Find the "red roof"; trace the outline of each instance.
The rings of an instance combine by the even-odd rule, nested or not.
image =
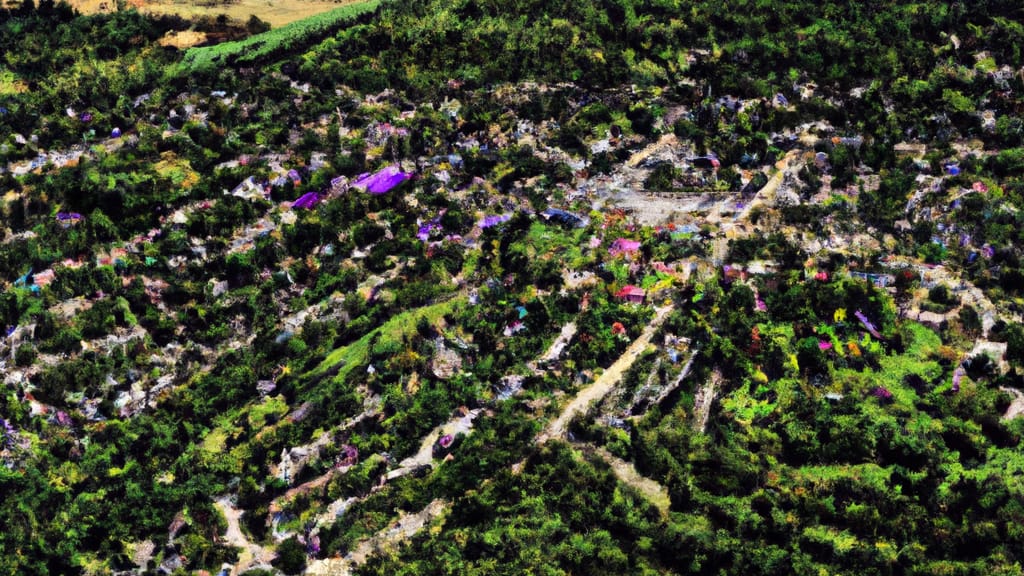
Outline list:
[[[645,292],[642,288],[632,285],[626,285],[614,295],[619,298],[639,297],[641,298],[645,296]]]

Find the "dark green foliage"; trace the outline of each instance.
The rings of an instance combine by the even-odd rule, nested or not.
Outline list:
[[[670,163],[661,163],[656,166],[644,182],[644,187],[649,190],[658,191],[669,191],[675,188],[674,182],[682,173]]]
[[[280,543],[277,548],[277,556],[272,562],[274,566],[289,576],[301,573],[306,568],[306,561],[305,546],[301,543],[293,536]]]
[[[898,170],[883,176],[881,184],[877,190],[864,192],[859,195],[857,202],[858,213],[865,222],[882,230],[893,230],[894,222],[903,216],[909,193],[913,184],[913,174],[906,171]]]

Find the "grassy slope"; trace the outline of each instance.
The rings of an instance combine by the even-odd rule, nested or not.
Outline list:
[[[368,333],[358,340],[329,353],[321,364],[310,373],[315,376],[341,363],[342,365],[335,378],[339,382],[343,381],[349,372],[366,361],[371,351],[370,344],[374,337],[380,337],[379,344],[385,346],[401,342],[403,335],[415,331],[417,323],[424,318],[431,324],[465,303],[465,297],[458,297],[446,301],[402,313],[390,319],[384,324]]]

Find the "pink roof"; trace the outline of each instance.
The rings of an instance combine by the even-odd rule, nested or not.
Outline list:
[[[613,255],[634,252],[640,249],[641,243],[640,241],[625,239],[627,238],[617,238],[612,244],[609,249],[609,253]]]
[[[46,286],[52,282],[55,278],[55,272],[51,269],[47,269],[33,275],[33,284],[40,286]]]

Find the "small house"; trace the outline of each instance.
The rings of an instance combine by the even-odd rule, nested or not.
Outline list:
[[[255,199],[265,199],[265,193],[263,187],[258,184],[253,176],[249,176],[233,189],[229,194],[234,196],[252,200]]]
[[[616,292],[615,297],[621,300],[632,303],[642,303],[647,293],[642,288],[632,285],[627,285],[617,292]]]
[[[897,159],[907,158],[920,159],[924,157],[928,150],[926,144],[901,142],[894,145],[893,149]]]
[[[52,283],[55,278],[55,272],[51,269],[46,269],[33,275],[32,280],[34,285],[44,287]]]
[[[78,223],[82,220],[82,215],[75,212],[65,213],[67,212],[57,212],[56,219],[62,227],[67,228]]]
[[[398,165],[391,165],[373,174],[367,173],[362,174],[349,184],[353,188],[364,189],[367,193],[375,195],[383,194],[389,191],[405,181],[412,178],[412,174],[402,172]]]

